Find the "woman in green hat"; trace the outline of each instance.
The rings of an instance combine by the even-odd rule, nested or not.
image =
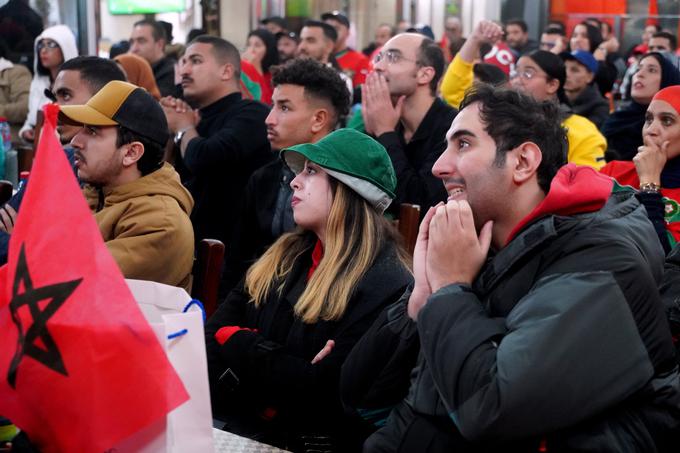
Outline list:
[[[292,204],[297,230],[280,237],[248,271],[244,282],[226,298],[205,326],[213,410],[216,418],[226,421],[225,430],[295,451],[315,450],[351,451],[360,449],[364,431],[359,421],[345,416],[340,402],[338,383],[341,366],[354,345],[386,306],[398,299],[412,280],[407,255],[399,244],[398,234],[382,214],[394,197],[396,178],[390,159],[382,145],[366,135],[350,129],[340,129],[313,144],[297,145],[282,151],[281,157],[297,176],[290,182],[293,190]]]

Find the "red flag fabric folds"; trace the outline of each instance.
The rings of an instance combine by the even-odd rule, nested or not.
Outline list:
[[[188,399],[188,394],[131,294],[117,265],[108,251],[55,134],[58,105],[50,105],[45,108],[45,122],[29,185],[11,238],[8,263],[0,272],[0,414],[12,420],[43,452],[102,452],[162,417]]]

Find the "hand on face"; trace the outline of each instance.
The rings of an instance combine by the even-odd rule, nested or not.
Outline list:
[[[640,183],[651,183],[660,184],[660,176],[667,160],[667,151],[670,141],[664,141],[660,146],[652,140],[649,136],[645,135],[643,138],[643,146],[638,147],[638,153],[633,158],[634,163],[639,177]]]
[[[362,112],[365,128],[368,133],[377,137],[384,133],[394,131],[401,118],[405,96],[401,96],[395,105],[393,105],[387,82],[384,76],[374,71],[367,76],[366,81],[362,87]]]
[[[200,119],[199,112],[192,109],[185,101],[168,96],[161,99],[160,103],[166,116],[169,128],[173,133],[191,126],[196,126]]]
[[[451,200],[445,205],[438,206],[429,226],[426,262],[426,269],[427,279],[433,293],[448,284],[457,283],[471,285],[479,272],[487,256],[492,236],[492,221],[485,222],[478,237],[471,208],[466,200],[459,201]]]

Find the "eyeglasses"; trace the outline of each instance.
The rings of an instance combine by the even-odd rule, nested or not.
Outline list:
[[[548,49],[552,49],[557,44],[554,42],[540,42],[540,47],[546,48]]]
[[[380,52],[376,54],[373,60],[374,65],[380,63],[384,58],[388,64],[395,64],[401,61],[408,61],[413,62],[418,64],[418,60],[409,59],[402,56],[401,53],[389,50],[385,52]]]
[[[523,80],[530,80],[536,77],[543,77],[548,78],[547,75],[541,74],[532,69],[526,69],[518,71],[514,70],[509,73],[509,78],[512,79],[519,77]]]
[[[40,49],[46,48],[50,49],[50,50],[59,48],[59,44],[57,42],[53,41],[47,41],[46,40],[38,42],[37,47],[38,51],[42,50]]]

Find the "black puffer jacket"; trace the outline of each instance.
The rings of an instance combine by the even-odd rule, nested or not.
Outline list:
[[[311,252],[316,237],[310,233],[307,238],[310,250],[299,258],[290,273],[280,294],[275,289],[257,309],[241,287],[232,291],[206,325],[206,338],[213,411],[216,417],[227,421],[227,430],[296,451],[305,451],[304,438],[322,438],[326,447],[316,450],[347,451],[359,446],[362,436],[353,420],[343,414],[338,391],[340,368],[351,349],[385,307],[399,299],[412,280],[411,274],[398,258],[395,245],[386,244],[372,266],[359,283],[341,319],[337,321],[320,321],[314,324],[304,324],[292,311],[305,287],[307,275],[311,265]],[[239,331],[220,347],[213,335],[223,326],[253,327],[257,332]],[[336,342],[331,353],[315,365],[310,362],[330,338]],[[228,374],[220,379],[228,368]]]
[[[406,297],[385,313],[351,353],[342,372],[343,400],[361,414],[376,413],[397,399],[401,379],[392,364],[399,362],[398,356],[369,360],[367,356],[379,349],[374,343],[392,344],[396,352],[407,357],[414,342],[412,331],[417,328],[420,353],[407,397],[394,408],[385,426],[368,439],[364,451],[536,451],[545,446],[547,451],[638,452],[677,451],[680,416],[680,394],[678,376],[669,329],[657,290],[662,274],[663,253],[648,218],[631,190],[616,190],[601,209],[576,214],[548,215],[533,220],[487,263],[471,288],[451,284],[434,293],[419,314],[417,325],[405,318]],[[371,373],[371,379],[393,394],[381,395],[377,386],[351,386],[359,379],[348,371]],[[593,190],[591,183],[573,178],[583,192]]]

